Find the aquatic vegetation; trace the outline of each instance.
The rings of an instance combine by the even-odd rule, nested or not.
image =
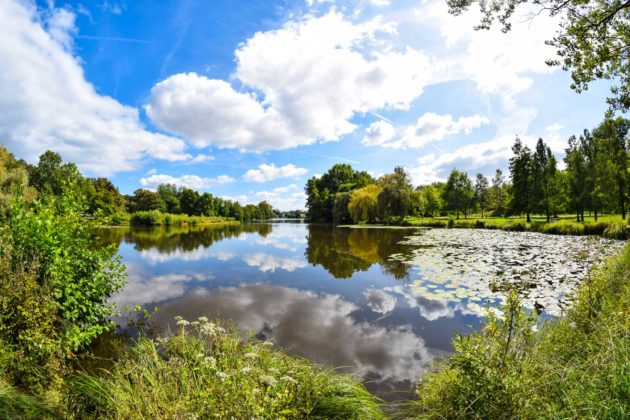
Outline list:
[[[548,314],[559,315],[567,299],[576,287],[588,274],[592,265],[606,257],[616,253],[623,247],[623,242],[600,238],[566,236],[550,237],[539,233],[527,232],[517,233],[482,230],[434,229],[408,236],[402,243],[415,249],[408,255],[394,254],[389,258],[411,266],[416,278],[408,287],[414,295],[437,301],[458,302],[463,301],[473,313],[482,306],[472,304],[499,303],[503,301],[501,291],[508,286],[520,290],[524,305],[530,309],[544,309]]]
[[[405,416],[422,418],[627,418],[630,413],[630,247],[626,247],[621,255],[611,259],[583,283],[576,292],[572,305],[561,318],[539,323],[536,332],[534,320],[521,306],[515,292],[510,294],[501,319],[490,315],[488,321],[481,330],[467,336],[459,336],[454,340],[455,355],[435,367],[418,386],[418,401],[410,404]]]

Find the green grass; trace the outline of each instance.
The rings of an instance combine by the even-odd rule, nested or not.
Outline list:
[[[177,335],[161,340],[142,339],[111,369],[102,371],[100,375],[81,374],[71,379],[66,400],[70,415],[79,417],[86,414],[102,418],[250,418],[314,418],[375,419],[384,418],[378,401],[358,382],[348,376],[335,374],[322,369],[303,359],[293,358],[263,342],[252,339],[244,340],[237,330],[226,330],[202,317],[189,325],[184,319],[179,321],[180,329]]]
[[[157,211],[142,211],[130,214],[129,223],[134,226],[172,226],[197,225],[223,223],[238,223],[232,218],[213,216],[190,216],[183,214],[170,214]]]
[[[457,337],[454,342],[456,352],[453,357],[439,364],[418,387],[419,400],[413,403],[406,415],[423,418],[630,418],[630,248],[629,244],[620,256],[611,259],[578,289],[572,306],[563,317],[540,324],[538,332],[533,331],[534,320],[520,308],[515,298],[508,299],[503,320],[491,316],[488,322],[480,331],[465,337]]]
[[[626,220],[625,224],[619,215],[610,215],[599,217],[596,223],[593,217],[585,217],[585,222],[576,222],[574,216],[566,215],[560,216],[558,221],[547,223],[545,217],[531,217],[531,223],[527,223],[525,218],[507,218],[491,217],[481,218],[474,215],[466,218],[455,219],[451,217],[427,218],[407,217],[403,224],[407,226],[438,227],[499,229],[509,231],[530,231],[562,235],[599,235],[615,239],[630,239],[630,228]]]

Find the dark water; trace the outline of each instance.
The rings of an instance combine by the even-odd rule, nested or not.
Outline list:
[[[354,373],[363,379],[369,389],[389,401],[409,397],[417,379],[435,357],[451,350],[450,341],[456,331],[467,331],[470,324],[477,325],[480,319],[475,315],[462,313],[451,304],[415,297],[405,292],[411,284],[411,266],[401,261],[388,259],[392,254],[407,255],[414,247],[397,244],[418,231],[413,229],[354,229],[292,223],[277,223],[240,226],[173,228],[122,228],[106,229],[100,234],[104,243],[119,243],[119,253],[127,267],[129,284],[114,300],[120,305],[141,305],[148,308],[160,307],[153,319],[163,328],[174,325],[173,317],[179,315],[191,320],[203,315],[217,316],[235,321],[241,328],[252,330],[260,337],[270,339],[278,346],[327,366]]]
[[[451,351],[451,340],[456,332],[465,332],[480,325],[487,304],[497,305],[503,297],[489,286],[492,281],[505,281],[525,285],[527,305],[562,310],[556,303],[578,283],[598,256],[620,249],[621,243],[598,239],[478,230],[361,229],[293,223],[181,228],[136,228],[104,229],[101,236],[104,243],[116,243],[128,271],[129,284],[114,300],[120,305],[141,305],[149,309],[158,306],[159,310],[153,319],[164,330],[174,326],[173,318],[178,315],[191,320],[203,315],[228,319],[287,350],[327,366],[356,374],[371,391],[387,400],[397,400],[412,396],[413,385],[435,358]]]

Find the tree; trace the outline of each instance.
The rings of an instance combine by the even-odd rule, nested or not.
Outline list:
[[[628,192],[628,188],[630,183],[629,162],[628,154],[629,150],[628,141],[629,143],[630,120],[619,118],[614,119],[607,119],[599,126],[594,130],[593,135],[603,143],[604,149],[608,151],[610,167],[614,176],[618,206],[624,220],[627,212]]]
[[[483,174],[479,173],[476,175],[476,179],[474,189],[474,197],[475,201],[480,208],[481,212],[482,218],[484,217],[484,210],[488,204],[488,200],[489,194],[488,189],[489,183],[487,178]]]
[[[526,213],[527,223],[531,222],[530,214],[531,208],[531,190],[530,186],[531,166],[531,153],[528,147],[524,146],[518,136],[512,148],[514,155],[510,160],[510,170],[512,182],[512,211],[516,213]]]
[[[352,193],[348,192],[340,192],[336,194],[334,203],[333,212],[333,222],[337,224],[350,222],[351,218],[348,209],[348,207]]]
[[[549,147],[545,144],[542,138],[539,138],[535,151],[532,157],[530,168],[530,181],[531,209],[540,213],[545,212],[547,221],[550,222],[551,214],[551,207],[556,191],[556,170],[557,162]]]
[[[164,204],[163,210],[167,213],[174,214],[178,214],[181,212],[177,186],[172,184],[160,184],[157,188],[157,192],[160,196]]]
[[[90,180],[93,188],[91,196],[87,198],[89,202],[88,212],[91,214],[101,213],[104,215],[110,215],[124,211],[124,199],[116,187],[107,178],[98,178]]]
[[[422,187],[420,190],[424,197],[425,201],[425,214],[429,214],[432,218],[437,214],[439,214],[443,206],[442,197],[441,199],[443,183],[435,183],[430,185]]]
[[[134,191],[134,195],[131,197],[130,210],[132,212],[142,211],[161,210],[163,206],[162,198],[156,193],[149,190],[143,189],[138,189]]]
[[[393,173],[384,175],[378,180],[378,184],[383,188],[378,198],[378,207],[381,218],[389,222],[391,217],[398,217],[401,223],[409,212],[412,206],[412,200],[413,188],[408,173],[400,166],[396,166]]]
[[[465,217],[467,217],[467,212],[472,206],[474,198],[474,191],[472,182],[466,173],[453,168],[449,176],[443,191],[443,198],[445,206],[448,210],[456,212],[456,218],[459,219],[459,212],[463,212]]]
[[[493,215],[497,216],[501,216],[505,214],[507,197],[506,185],[505,178],[502,171],[500,169],[496,169],[495,175],[492,181],[492,185],[489,190],[489,199],[490,207],[494,210]]]
[[[179,196],[178,196],[182,213],[186,214],[190,216],[195,215],[201,215],[201,210],[199,206],[200,195],[197,191],[184,187],[179,192]]]
[[[259,218],[262,219],[270,219],[274,217],[275,213],[273,207],[266,201],[261,201],[258,205]]]
[[[560,66],[565,70],[571,71],[573,82],[570,87],[578,92],[586,91],[591,82],[597,79],[615,80],[618,84],[611,88],[611,97],[607,100],[612,110],[627,111],[630,107],[630,30],[630,1],[626,0],[516,0],[494,1],[482,0],[478,2],[482,15],[481,24],[475,29],[489,29],[497,17],[505,33],[511,29],[511,18],[519,5],[529,3],[539,9],[538,13],[545,12],[560,19],[560,25],[555,37],[547,42],[557,49],[558,59],[546,61],[550,66]],[[446,0],[451,13],[458,15],[470,8],[473,0]]]
[[[564,161],[566,166],[568,186],[568,190],[571,198],[570,201],[571,206],[576,213],[577,221],[584,220],[584,211],[587,206],[589,194],[586,188],[587,182],[587,178],[586,159],[583,146],[584,142],[584,136],[581,137],[581,141],[574,136],[569,137],[569,146],[566,150]]]
[[[375,222],[377,215],[378,196],[382,192],[382,188],[378,185],[372,184],[352,192],[348,206],[348,211],[354,223],[369,222]]]
[[[315,177],[309,179],[305,188],[307,196],[307,216],[309,220],[316,221],[324,221],[329,222],[333,221],[333,210],[335,199],[335,195],[339,192],[349,192],[375,182],[373,178],[366,172],[355,171],[349,164],[336,164],[323,175],[319,178]]]

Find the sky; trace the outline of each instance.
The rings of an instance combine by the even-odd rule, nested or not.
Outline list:
[[[498,167],[506,171],[516,135],[532,146],[541,136],[561,159],[569,136],[594,127],[603,119],[610,85],[596,81],[581,95],[570,90],[570,74],[545,64],[556,52],[544,43],[554,35],[559,22],[525,7],[518,10],[511,33],[473,30],[480,17],[475,11],[458,17],[449,15],[445,0],[252,0],[198,0],[156,1],[134,0],[54,1],[0,0],[0,142],[17,157],[34,164],[45,150],[57,151],[65,160],[75,162],[85,175],[110,177],[124,195],[167,182],[247,203],[265,200],[281,210],[304,208],[306,179],[323,174],[335,163],[348,163],[377,177],[402,164],[417,186],[445,179],[453,168],[492,176]]]

